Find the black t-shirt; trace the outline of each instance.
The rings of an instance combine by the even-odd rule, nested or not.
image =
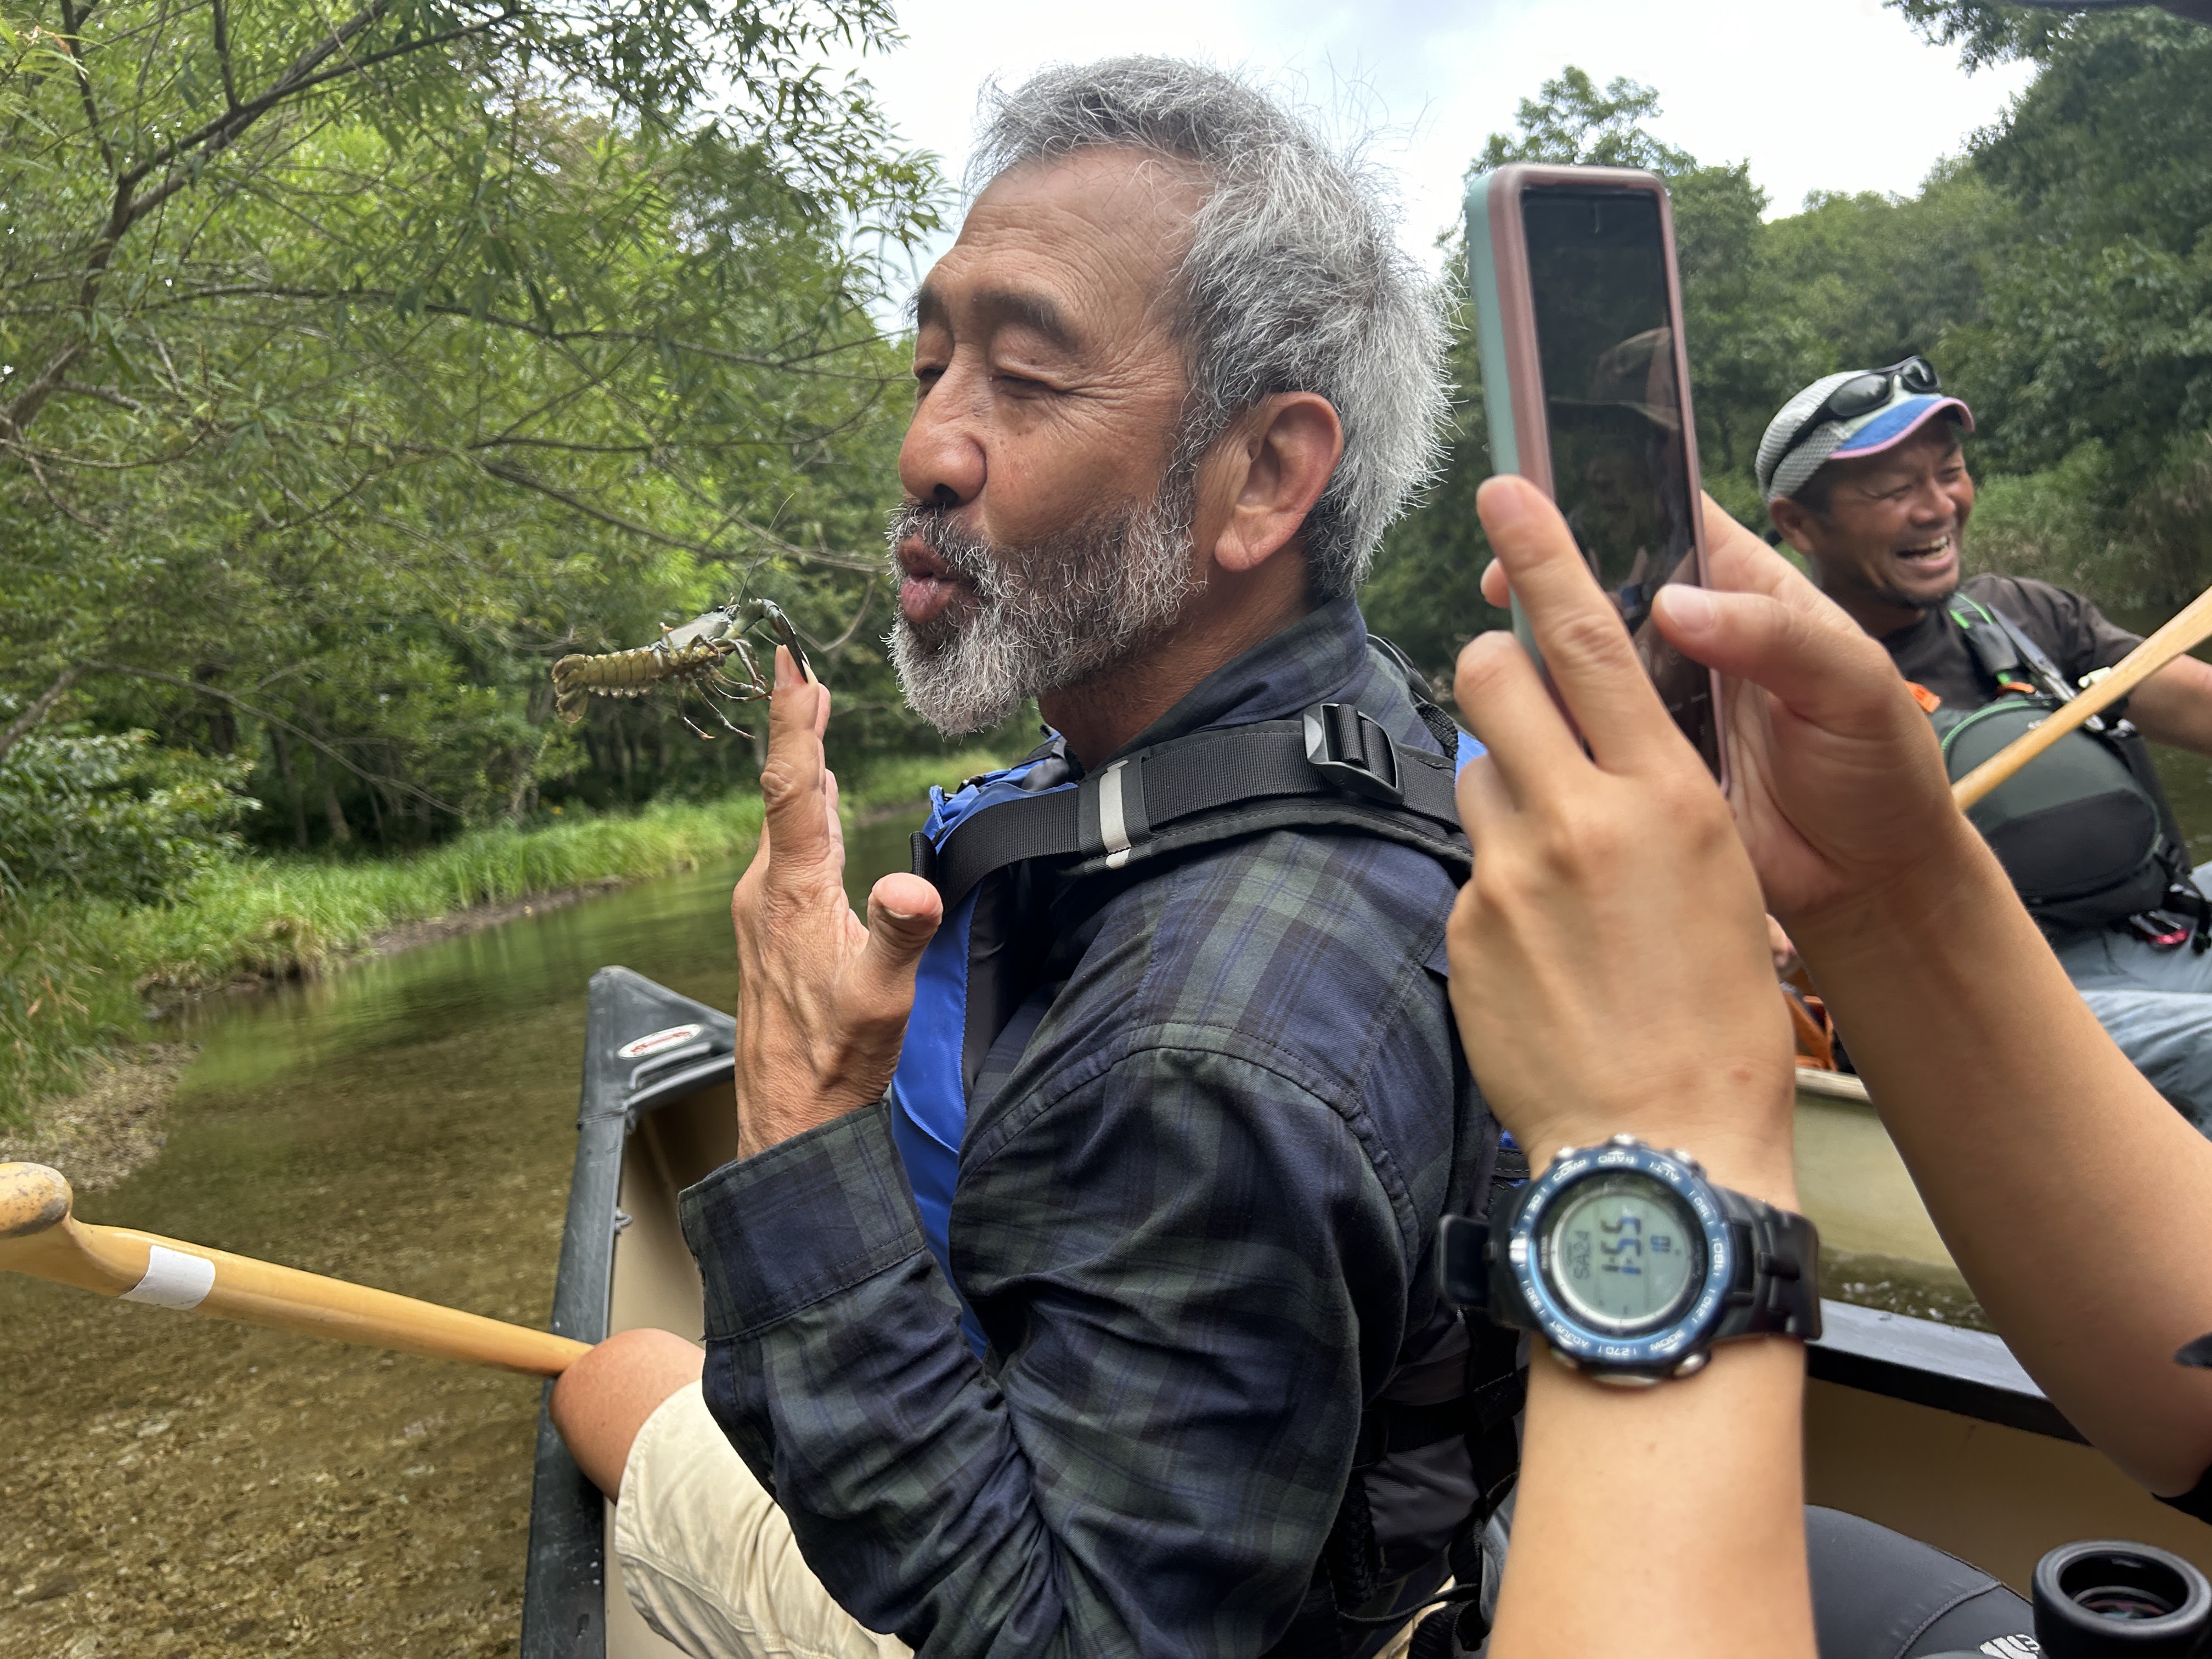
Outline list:
[[[2042,647],[2071,681],[2097,668],[2117,664],[2141,641],[2139,637],[2110,623],[2089,600],[2042,581],[1984,574],[1963,581],[1960,591],[1988,609],[2001,613]],[[1942,699],[1944,707],[1969,711],[1992,701],[1997,694],[1972,656],[1961,631],[1941,606],[1882,641],[1902,675]]]

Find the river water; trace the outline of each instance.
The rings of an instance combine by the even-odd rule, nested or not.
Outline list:
[[[527,1379],[201,1320],[0,1275],[0,1652],[13,1659],[217,1659],[217,1656],[498,1656],[517,1646],[532,1443],[540,1385]],[[731,1006],[734,986],[725,906],[735,866],[672,878],[356,967],[328,978],[192,1010],[183,1034],[202,1048],[167,1121],[167,1150],[121,1188],[85,1200],[82,1213],[539,1326],[548,1316],[571,1161],[588,976],[621,963],[713,1006]],[[1831,1294],[1955,1319],[1975,1312],[1956,1279],[1871,1255],[1835,1262]],[[905,866],[907,822],[856,830],[850,848],[855,900],[878,873]],[[2201,758],[2160,752],[2184,824],[2212,831],[2212,771]],[[1853,1148],[1823,1158],[1884,1158],[1862,1123],[1833,1119]]]
[[[216,1656],[489,1656],[514,1652],[519,1628],[532,1446],[541,1385],[527,1378],[206,1321],[0,1273],[0,1654],[9,1659],[216,1659]],[[548,1318],[573,1153],[587,979],[599,966],[622,963],[713,1006],[730,1007],[735,987],[726,913],[732,866],[666,878],[263,994],[202,1004],[181,1034],[202,1047],[168,1118],[167,1150],[126,1184],[83,1201],[85,1218],[135,1226],[541,1327]],[[856,830],[850,845],[855,889],[907,861],[907,822]]]

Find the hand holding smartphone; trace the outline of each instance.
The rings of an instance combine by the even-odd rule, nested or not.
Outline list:
[[[1468,258],[1494,467],[1528,477],[1557,503],[1601,585],[1614,602],[1670,714],[1725,788],[1728,781],[1720,677],[1673,649],[1651,623],[1651,599],[1666,582],[1705,583],[1706,566],[1696,449],[1668,194],[1656,175],[1636,170],[1512,164],[1475,179],[1466,198]],[[1516,601],[1515,631],[1534,654],[1534,646]]]

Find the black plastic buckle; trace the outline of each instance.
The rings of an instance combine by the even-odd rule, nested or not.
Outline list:
[[[1387,731],[1352,704],[1325,702],[1310,706],[1302,713],[1306,757],[1314,768],[1337,786],[1395,805],[1405,801],[1395,748]]]
[[[1437,1258],[1440,1287],[1446,1300],[1462,1309],[1486,1314],[1489,1302],[1487,1251],[1491,1230],[1487,1224],[1469,1216],[1445,1215],[1439,1223]]]

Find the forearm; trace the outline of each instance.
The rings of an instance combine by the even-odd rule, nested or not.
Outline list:
[[[1780,1659],[1814,1653],[1802,1510],[1803,1346],[1792,1339],[1763,1338],[1720,1346],[1704,1373],[1647,1391],[1622,1390],[1572,1375],[1539,1355],[1531,1375],[1511,1554],[1490,1651],[1495,1659],[1583,1659],[1592,1654],[1637,1654],[1643,1659]]]
[[[2131,694],[2127,704],[2127,714],[2151,741],[2212,755],[2212,665],[2185,655],[2172,661],[2150,677]]]
[[[1052,1540],[1040,1523],[1032,1474],[997,1388],[961,1336],[957,1301],[927,1248],[901,1181],[888,1126],[879,1109],[840,1120],[720,1171],[685,1195],[685,1231],[705,1279],[708,1403],[732,1443],[775,1493],[811,1568],[848,1613],[872,1628],[895,1631],[917,1649],[981,1653],[1000,1632],[1022,1654],[1053,1651],[1075,1613],[1103,1630],[1098,1608],[1071,1609],[1061,1592],[1072,1576],[1057,1571]]]
[[[1786,1659],[1814,1652],[1802,1520],[1803,1343],[1765,1336],[1719,1345],[1699,1375],[1643,1390],[1613,1388],[1566,1371],[1540,1353],[1532,1366],[1512,1546],[1491,1650],[1496,1659],[1583,1659],[1591,1654],[1633,1653],[1645,1659]],[[1711,1169],[1714,1178],[1780,1205],[1795,1206],[1784,1151],[1761,1164],[1724,1163]]]
[[[940,1271],[925,1249],[763,1330],[708,1341],[705,1396],[727,1435],[774,1490],[809,1566],[844,1608],[868,1627],[895,1632],[921,1654],[1044,1656],[1084,1651],[1081,1632],[1105,1649],[1136,1645],[1119,1609],[1097,1593],[1100,1582],[1054,1534],[1005,1399],[963,1340]]]
[[[2085,1436],[2154,1491],[2171,1495],[2191,1488],[2212,1459],[2212,1378],[2172,1364],[2175,1348],[2212,1328],[2212,1271],[2176,1226],[2212,1212],[2212,1149],[2135,1070],[2099,1026],[2016,899],[1994,858],[1961,818],[1946,845],[1927,848],[1907,879],[1827,916],[1785,918],[1932,1216],[1968,1282],[2023,1364]]]
[[[1178,1090],[1147,1072],[1125,1090],[1100,1085],[1031,1121],[1032,1139],[978,1176],[993,1192],[988,1239],[963,1255],[963,1282],[1008,1357],[994,1370],[975,1358],[957,1327],[958,1301],[921,1236],[882,1112],[860,1113],[719,1172],[685,1196],[685,1228],[706,1281],[708,1402],[734,1445],[775,1490],[811,1566],[848,1612],[928,1653],[1170,1652],[1222,1644],[1260,1651],[1298,1603],[1350,1468],[1360,1407],[1358,1330],[1381,1316],[1382,1292],[1356,1303],[1350,1285],[1375,1261],[1401,1259],[1389,1201],[1372,1181],[1277,1194],[1276,1209],[1224,1244],[1219,1217],[1249,1207],[1218,1186],[1285,1165],[1285,1147],[1241,1140],[1206,1103],[1212,1090]],[[1340,1120],[1244,1085],[1235,1096],[1280,1108],[1236,1119],[1287,1136],[1326,1132],[1335,1166],[1358,1170]],[[1061,1122],[1087,1144],[1084,1181],[1073,1190],[1060,1178],[1073,1158],[1053,1136]],[[1388,1293],[1403,1306],[1404,1270]]]

